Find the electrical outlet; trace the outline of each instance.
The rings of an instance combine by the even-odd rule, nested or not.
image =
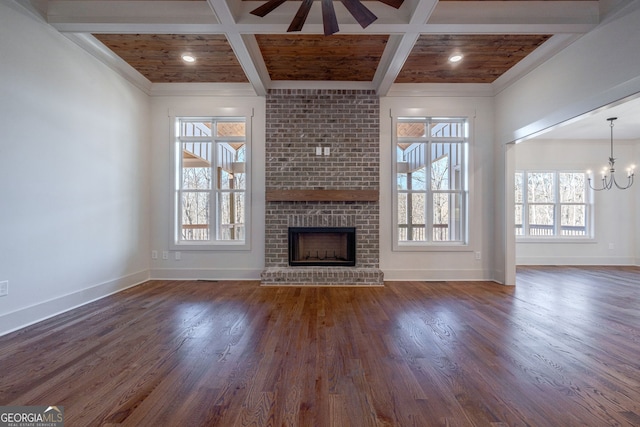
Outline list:
[[[322,155],[322,148],[321,146],[317,146],[315,149],[315,154],[318,156]]]
[[[0,282],[0,296],[7,296],[8,294],[8,286],[9,282],[7,281],[4,281]]]
[[[163,251],[162,254],[162,259],[164,260],[168,260],[169,258],[169,252],[167,251]]]
[[[481,253],[482,252],[478,251],[476,252],[475,253],[475,259],[477,260],[481,260]]]
[[[175,259],[176,261],[180,261],[181,259],[181,253],[178,251],[177,250],[174,254]]]
[[[329,156],[330,154],[330,147],[324,147],[324,154],[325,156]]]
[[[614,243],[609,243],[608,248],[611,250],[615,249],[614,248]]]
[[[151,254],[151,258],[153,259],[157,259],[158,257],[158,251],[156,250],[152,250]]]

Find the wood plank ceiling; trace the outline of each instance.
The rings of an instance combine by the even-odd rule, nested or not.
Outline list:
[[[498,2],[466,1],[408,0],[397,10],[379,1],[363,1],[379,18],[364,31],[344,10],[340,2],[334,1],[341,32],[328,36],[323,36],[319,1],[315,3],[301,32],[286,33],[287,28],[300,2],[287,1],[262,19],[248,13],[264,2],[250,0],[158,2],[164,7],[148,8],[150,16],[140,16],[151,1],[118,2],[119,7],[132,8],[109,13],[108,1],[77,0],[72,2],[51,0],[48,12],[49,23],[63,32],[87,31],[152,83],[251,83],[258,93],[277,82],[353,82],[366,83],[379,92],[395,83],[492,83],[553,38],[569,40],[589,31],[599,23],[598,2],[577,0],[572,2],[512,0]],[[196,57],[196,63],[186,65],[180,57],[187,51]],[[463,53],[464,59],[455,65],[447,60],[453,52]],[[91,12],[73,6],[85,4]],[[101,9],[91,3],[107,4]]]
[[[371,81],[374,75],[388,39],[387,35],[336,35],[329,36],[307,35],[257,34],[256,39],[270,76],[271,80],[336,81]]]
[[[157,83],[196,82],[249,82],[229,43],[224,34],[94,34],[95,37],[112,50],[130,65],[152,82]],[[182,53],[189,53],[198,59],[196,63],[188,64],[182,60]]]
[[[440,35],[424,34],[419,37],[396,79],[395,83],[491,83],[523,59],[544,42],[549,39],[551,35],[523,35],[519,34],[505,35],[469,35],[465,34],[451,35]],[[452,63],[448,60],[449,55],[456,52],[464,52],[464,62]]]

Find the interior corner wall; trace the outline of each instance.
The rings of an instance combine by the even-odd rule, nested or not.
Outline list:
[[[167,251],[167,260],[161,256],[151,261],[150,276],[155,279],[259,280],[264,266],[265,212],[265,98],[256,96],[206,96],[155,96],[151,98],[151,113],[152,145],[150,153],[152,163],[151,168],[151,203],[153,214],[151,221],[150,248],[161,254]],[[170,130],[170,114],[199,115],[211,115],[213,111],[227,108],[252,109],[252,138],[249,149],[251,156],[251,221],[250,248],[246,250],[204,250],[180,251],[180,257],[176,257],[176,251],[171,249],[171,224],[172,198],[170,151],[174,142]]]
[[[454,280],[494,280],[493,222],[494,200],[495,196],[493,179],[494,169],[493,97],[437,96],[416,96],[414,97],[383,97],[380,101],[380,237],[380,269],[384,272],[385,280],[418,280],[431,281]],[[471,110],[475,111],[470,146],[469,192],[470,196],[469,227],[470,235],[469,246],[460,251],[452,251],[442,247],[423,251],[393,251],[392,191],[393,181],[392,152],[395,148],[392,143],[392,127],[390,110],[410,108],[432,111],[432,115],[463,114]],[[476,259],[476,252],[480,252],[480,260]]]
[[[2,2],[0,9],[0,148],[0,281],[9,281],[9,295],[0,297],[0,335],[144,281],[148,278],[148,184],[149,98],[51,27],[12,5]]]

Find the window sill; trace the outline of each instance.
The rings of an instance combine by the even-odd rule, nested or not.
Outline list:
[[[516,237],[516,243],[551,244],[565,244],[569,243],[592,244],[597,242],[594,238],[588,237],[579,238],[573,237],[557,237],[548,237],[544,238],[540,237],[533,238],[521,237],[520,238]]]
[[[417,243],[413,244],[401,243],[395,243],[393,246],[393,251],[398,252],[471,252],[473,251],[469,245],[465,243],[452,243],[448,244],[438,243]]]
[[[194,243],[190,242],[172,243],[169,248],[173,250],[190,251],[247,251],[251,249],[249,242],[228,242],[222,241],[214,243],[210,242],[202,243]]]

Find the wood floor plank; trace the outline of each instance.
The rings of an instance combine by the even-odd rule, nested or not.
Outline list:
[[[170,425],[217,426],[497,426],[640,426],[640,269],[635,267],[519,267],[515,288],[484,282],[388,282],[384,288],[260,287],[257,281],[151,281],[7,335],[0,338],[0,405],[64,405],[66,426],[147,426]]]

